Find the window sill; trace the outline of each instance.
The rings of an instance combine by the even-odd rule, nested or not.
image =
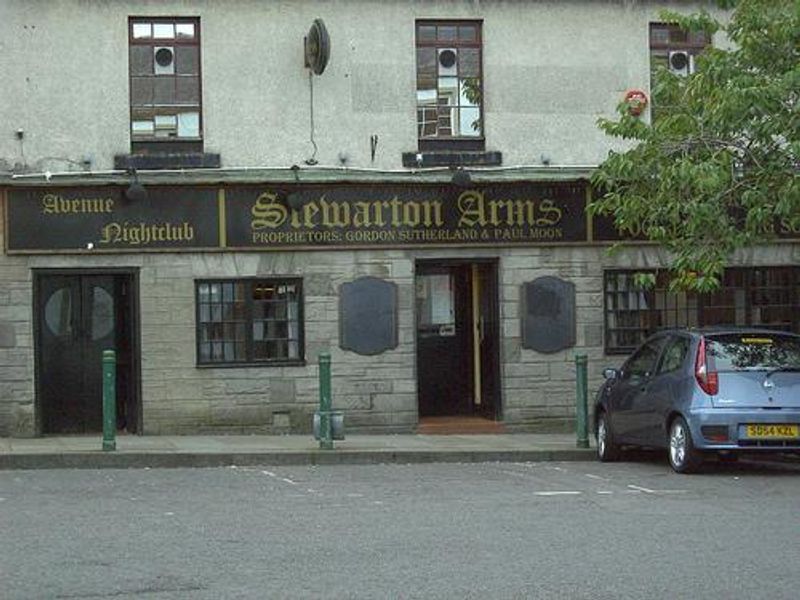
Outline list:
[[[139,170],[177,169],[192,168],[219,168],[221,164],[221,159],[219,154],[208,153],[202,152],[202,142],[200,151],[194,151],[188,147],[184,150],[179,148],[157,148],[153,150],[149,149],[138,151],[134,148],[134,152],[130,154],[114,155],[114,165],[116,170],[127,170],[133,168]]]
[[[413,168],[444,167],[473,166],[502,166],[502,153],[498,151],[466,151],[438,150],[434,151],[406,152],[402,153],[402,163],[404,167]]]
[[[219,368],[240,368],[263,367],[305,367],[307,363],[305,359],[285,359],[287,360],[234,362],[204,363],[196,363],[196,368],[200,369]]]

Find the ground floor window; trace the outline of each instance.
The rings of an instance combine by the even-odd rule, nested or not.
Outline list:
[[[243,280],[229,280],[197,281],[196,286],[197,328],[197,364],[253,364],[302,362],[304,358],[301,280],[297,279],[247,279]]]
[[[652,289],[644,290],[635,286],[634,277],[636,270],[613,270],[604,272],[605,340],[606,353],[628,353],[649,335],[660,329],[680,327],[727,326],[754,326],[800,333],[800,267],[728,268],[724,274],[721,289],[711,294],[701,294],[668,291],[668,273],[656,271],[656,285]]]

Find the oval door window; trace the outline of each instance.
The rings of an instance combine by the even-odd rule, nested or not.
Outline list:
[[[92,340],[95,341],[102,339],[109,335],[114,330],[114,299],[104,288],[98,287],[93,287],[92,310]]]
[[[45,306],[45,322],[49,331],[55,336],[59,337],[64,336],[70,336],[72,333],[72,298],[70,288],[64,287],[53,292],[48,299]]]

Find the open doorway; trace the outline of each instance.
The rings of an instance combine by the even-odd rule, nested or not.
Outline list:
[[[462,425],[470,417],[491,421],[500,420],[499,343],[497,261],[451,261],[419,261],[416,266],[415,282],[416,304],[418,402],[421,425],[443,418],[461,417]]]
[[[138,334],[135,305],[135,274],[131,272],[97,272],[41,271],[35,275],[35,293],[37,360],[37,399],[40,431],[45,434],[95,433],[102,431],[102,352],[110,349],[116,351],[116,394],[118,430],[136,434],[142,429],[138,388]]]

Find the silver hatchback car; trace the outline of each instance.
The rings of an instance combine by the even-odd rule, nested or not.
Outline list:
[[[707,454],[716,453],[724,458],[735,459],[741,453],[789,452],[800,453],[800,335],[759,329],[666,330],[647,339],[619,369],[604,369],[606,380],[597,393],[595,404],[595,424],[598,457],[602,462],[618,459],[622,445],[667,448],[670,464],[675,471],[684,473],[696,470]]]

